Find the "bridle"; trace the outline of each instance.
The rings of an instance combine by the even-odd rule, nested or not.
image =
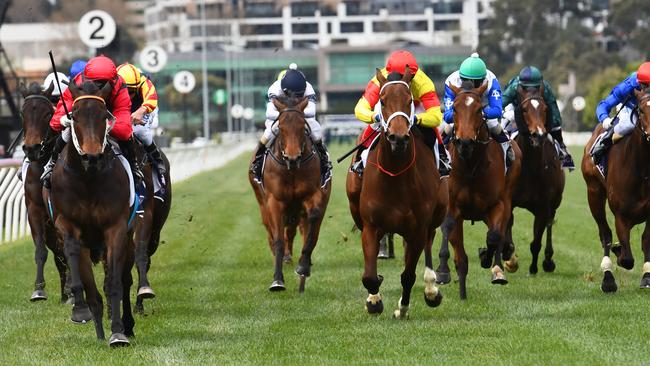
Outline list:
[[[395,117],[401,116],[407,119],[409,126],[409,130],[411,129],[414,123],[414,118],[415,108],[411,91],[410,86],[407,82],[400,80],[396,80],[394,81],[390,81],[384,84],[380,89],[379,95],[381,95],[385,87],[389,85],[400,84],[404,85],[408,90],[411,96],[410,111],[410,115],[408,115],[402,111],[397,111],[393,113],[386,119],[384,119],[383,113],[384,112],[380,113],[381,118],[380,122],[384,132],[388,131],[391,122]],[[383,110],[383,105],[380,98],[379,102]]]
[[[273,132],[276,137],[281,153],[282,157],[278,158],[273,152],[273,148],[268,150],[271,157],[276,163],[282,166],[286,166],[287,170],[291,170],[292,166],[284,150],[284,142],[281,135]],[[311,135],[311,130],[304,117],[304,111],[291,107],[289,107],[280,111],[272,125],[279,124],[280,116],[285,113],[298,113],[303,116],[305,135],[307,137]],[[296,162],[296,168],[299,169],[302,164],[306,163],[314,157],[315,153],[313,149],[308,155]],[[305,150],[306,142],[306,138],[301,145],[300,154]]]
[[[523,110],[525,104],[534,100],[538,101],[538,103],[545,105],[545,103],[542,96],[537,95],[533,95],[525,98],[519,103],[519,107],[521,108],[522,112],[522,121],[520,122],[517,121],[517,117],[516,119],[517,127],[519,134],[525,135],[529,137],[534,136],[530,132],[527,124],[523,116]],[[541,137],[545,137],[549,134],[545,130],[544,133],[540,134]],[[521,122],[523,123],[520,127]]]
[[[36,101],[46,102],[51,108],[47,114],[45,119],[48,125],[51,118],[55,111],[55,108],[51,100],[47,97],[43,95],[39,94],[28,95],[28,96],[24,98],[24,102],[22,107],[20,111],[20,115],[23,122],[23,130],[24,128],[24,109],[27,101],[31,100]],[[42,151],[39,155],[41,156],[40,159],[43,159]],[[43,145],[43,139],[40,144],[41,148]],[[42,138],[45,139],[47,134]]]
[[[108,113],[112,118],[107,119],[102,144],[102,154],[108,144],[108,140],[107,138],[108,134],[113,127],[115,123],[115,117],[107,110]],[[80,156],[83,157],[87,155],[87,153],[83,151],[79,143],[77,135],[74,126],[74,119],[71,118],[70,126],[73,143],[75,148]],[[73,103],[73,107],[78,101],[82,100],[91,99],[100,101],[106,107],[106,101],[101,97],[94,95],[83,95],[74,99]]]
[[[488,144],[491,139],[487,126],[486,121],[483,115],[483,107],[480,107],[477,112],[481,121],[481,122],[476,129],[474,137],[470,141],[484,145]],[[459,92],[456,96],[457,97],[465,94],[469,94],[477,98],[478,101],[482,100],[482,96],[473,90],[464,90]],[[482,128],[485,128],[488,137],[484,140],[479,140],[479,136]],[[450,140],[454,144],[458,143],[459,140],[456,135],[456,129],[455,127]],[[456,106],[453,107],[454,113],[454,117],[457,115],[456,110]],[[457,121],[454,121],[454,126],[456,125]]]
[[[643,128],[641,123],[640,123],[642,119],[645,114],[640,106],[642,102],[648,104],[646,103],[650,103],[650,94],[644,94],[644,97],[639,100],[636,107],[635,108],[639,116],[638,117],[637,124],[636,122],[635,127],[639,129],[645,142],[650,143],[650,134]],[[634,109],[633,112],[630,118],[634,118],[632,116],[634,112]]]

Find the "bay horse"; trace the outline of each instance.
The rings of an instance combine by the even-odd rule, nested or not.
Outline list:
[[[47,161],[47,157],[42,152],[42,146],[47,134],[49,123],[54,111],[51,99],[54,84],[53,82],[47,90],[43,90],[40,84],[33,82],[26,88],[22,83],[19,88],[24,100],[21,110],[21,114],[24,133],[23,151],[29,162],[23,183],[25,200],[30,228],[35,247],[36,277],[34,290],[29,301],[47,300],[47,294],[45,288],[44,268],[48,255],[48,248],[52,251],[59,276],[61,288],[61,302],[65,303],[68,299],[70,294],[66,289],[66,276],[67,266],[62,246],[57,237],[53,222],[48,214],[47,207],[43,199],[40,177],[43,172],[43,168]]]
[[[71,288],[74,298],[71,320],[78,323],[84,323],[93,319],[97,338],[103,341],[104,333],[102,322],[103,303],[94,279],[92,264],[105,257],[107,268],[107,297],[111,310],[111,329],[110,346],[129,346],[128,336],[133,336],[134,321],[131,311],[129,295],[132,282],[131,270],[134,262],[132,230],[128,228],[130,211],[129,192],[129,177],[107,141],[110,126],[109,119],[110,115],[106,101],[111,99],[112,86],[108,82],[100,89],[90,81],[79,86],[70,82],[69,89],[74,100],[72,108],[71,143],[65,147],[53,171],[51,191],[49,195],[55,219],[55,226],[64,241],[64,249],[71,273]],[[120,303],[123,313],[121,318]]]
[[[331,191],[331,180],[321,187],[320,163],[309,135],[308,127],[303,112],[308,102],[307,98],[282,97],[273,99],[273,103],[280,112],[277,120],[279,131],[273,145],[268,151],[263,173],[263,184],[256,183],[251,172],[249,180],[258,202],[263,223],[267,231],[268,242],[274,257],[275,268],[273,281],[268,290],[273,291],[285,291],[284,277],[282,271],[283,259],[287,259],[287,250],[292,242],[298,227],[303,238],[303,245],[299,262],[295,271],[300,280],[299,292],[304,291],[305,279],[311,275],[311,257],[317,242],[322,221],[328,204]]]
[[[364,268],[362,282],[368,293],[365,305],[368,314],[379,314],[383,312],[383,301],[379,291],[383,277],[377,274],[377,257],[380,239],[387,233],[397,233],[405,239],[405,268],[401,275],[402,293],[393,317],[402,319],[407,317],[410,304],[411,291],[416,279],[417,262],[425,247],[430,247],[435,235],[435,230],[443,221],[448,202],[448,192],[446,180],[441,181],[432,150],[426,146],[420,130],[413,127],[413,100],[409,84],[413,76],[407,65],[405,74],[392,73],[386,79],[378,68],[375,75],[380,84],[380,98],[382,118],[382,128],[377,146],[369,152],[367,163],[362,179],[352,171],[348,173],[346,187],[351,213],[356,226],[362,231],[361,237],[364,256]],[[435,307],[442,302],[442,294],[435,285],[436,279],[429,254],[424,273],[425,290],[424,297],[428,306]]]
[[[160,234],[170,211],[172,199],[172,192],[170,176],[170,164],[162,149],[160,152],[166,167],[165,180],[167,186],[160,197],[154,195],[154,164],[147,157],[141,145],[138,149],[138,159],[142,161],[145,189],[145,199],[142,208],[144,212],[136,217],[134,224],[135,262],[138,274],[138,289],[135,307],[135,311],[140,314],[144,314],[143,300],[155,297],[155,293],[150,285],[147,274],[151,265],[151,258],[158,248],[160,241]]]
[[[642,248],[644,256],[643,273],[639,288],[646,289],[650,288],[650,90],[641,91],[635,89],[634,93],[638,102],[636,127],[632,133],[611,147],[607,164],[607,177],[603,178],[591,158],[589,152],[599,134],[603,131],[602,125],[598,124],[585,148],[581,166],[584,179],[587,185],[587,196],[592,215],[598,226],[603,255],[601,266],[604,276],[601,286],[602,292],[609,293],[617,291],[617,285],[612,272],[612,263],[609,257],[610,249],[617,257],[617,264],[630,271],[634,266],[634,260],[630,245],[630,230],[636,225],[646,223],[642,236]],[[612,241],[612,232],[607,222],[605,205],[607,201],[614,216],[616,233],[621,246],[613,246]]]
[[[525,89],[519,85],[517,92],[521,102],[518,107],[516,115],[518,134],[515,140],[522,152],[521,174],[512,199],[512,206],[524,208],[534,215],[533,239],[530,244],[532,259],[529,269],[529,274],[536,274],[538,270],[538,258],[541,248],[542,237],[546,229],[546,241],[545,256],[542,266],[545,272],[554,272],[555,264],[552,258],[553,254],[552,229],[556,211],[560,205],[565,184],[565,177],[560,158],[555,149],[554,143],[550,140],[546,125],[548,109],[543,97],[544,84],[538,88],[532,89]],[[515,272],[517,268],[508,266],[516,257],[514,253],[514,244],[512,238],[512,230],[514,219],[513,213],[508,226],[506,246],[505,250],[513,254],[504,256],[513,258],[510,262],[506,262],[506,270]]]
[[[463,220],[482,221],[489,227],[486,238],[487,249],[479,248],[479,256],[482,268],[491,268],[493,284],[508,284],[502,268],[502,253],[504,248],[505,236],[512,210],[512,198],[521,170],[521,152],[516,143],[511,143],[516,157],[506,174],[503,148],[494,139],[490,138],[488,127],[483,116],[482,96],[487,88],[487,83],[475,89],[471,83],[466,82],[459,88],[451,86],[456,96],[453,106],[454,112],[454,131],[451,137],[452,168],[449,180],[449,209],[442,226],[443,238],[439,256],[440,263],[436,273],[450,279],[448,263],[449,257],[448,242],[450,241],[454,250],[454,261],[459,279],[460,299],[466,299],[466,279],[468,271],[468,259],[465,251],[463,237]]]

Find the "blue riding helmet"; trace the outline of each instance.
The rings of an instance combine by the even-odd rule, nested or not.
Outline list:
[[[69,75],[70,80],[71,80],[84,70],[85,67],[87,63],[85,60],[78,60],[74,61],[70,68],[70,77]]]
[[[293,95],[301,98],[304,94],[306,89],[306,79],[303,73],[297,70],[289,69],[281,80],[281,87],[284,93],[288,95]]]

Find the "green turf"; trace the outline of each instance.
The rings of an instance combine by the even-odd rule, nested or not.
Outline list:
[[[414,289],[409,321],[398,321],[390,317],[400,296],[401,259],[380,262],[380,273],[386,277],[381,290],[387,310],[379,317],[368,316],[363,309],[366,293],[360,281],[363,264],[359,234],[349,232],[352,225],[344,189],[345,165],[337,165],[332,196],[313,261],[312,276],[307,282],[307,292],[299,296],[293,266],[284,267],[288,292],[271,294],[267,289],[272,280],[273,264],[253,193],[246,178],[248,156],[241,157],[219,170],[202,174],[175,187],[174,205],[163,238],[164,242],[153,259],[150,279],[158,297],[146,303],[147,317],[136,316],[136,336],[130,348],[111,350],[105,342],[96,342],[92,325],[71,325],[69,306],[60,305],[51,254],[46,269],[50,301],[32,304],[28,301],[34,279],[33,250],[31,240],[0,246],[0,365],[29,364],[312,364],[316,365],[397,364],[531,364],[648,364],[648,293],[638,289],[641,261],[639,240],[640,230],[635,228],[633,237],[637,266],[633,272],[615,271],[620,291],[614,295],[603,295],[599,289],[601,252],[595,226],[587,209],[585,185],[579,172],[569,173],[563,202],[554,228],[556,273],[528,276],[531,215],[518,210],[515,234],[521,266],[519,272],[508,275],[508,286],[490,285],[490,271],[479,268],[476,249],[484,243],[486,230],[483,224],[466,225],[466,248],[470,258],[467,301],[459,301],[457,283],[441,287],[445,297],[440,308],[430,309],[423,302],[422,259]],[[332,156],[339,156],[345,149],[341,146],[332,146]],[[108,334],[111,325],[104,321]],[[434,248],[439,249],[439,236]]]

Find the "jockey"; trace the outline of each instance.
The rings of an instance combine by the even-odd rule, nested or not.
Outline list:
[[[69,79],[74,79],[77,75],[83,71],[87,63],[85,60],[83,60],[79,59],[79,60],[74,61],[71,66],[69,72]]]
[[[112,87],[111,99],[106,101],[116,119],[112,129],[109,134],[117,140],[125,157],[129,161],[136,183],[142,180],[142,174],[135,155],[134,142],[132,138],[132,127],[130,115],[131,103],[125,83],[117,73],[116,68],[112,60],[102,55],[90,59],[82,72],[73,79],[74,85],[80,85],[85,82],[93,82],[98,88],[102,88],[108,82]],[[43,149],[46,154],[51,153],[51,157],[44,168],[44,172],[41,177],[41,181],[46,188],[51,188],[50,180],[55,163],[59,155],[71,137],[70,125],[71,120],[65,113],[62,103],[66,103],[68,111],[72,110],[74,100],[69,89],[63,93],[62,98],[57,105],[56,110],[50,122],[50,126]]]
[[[446,124],[443,130],[444,134],[448,136],[453,133],[454,113],[453,107],[455,94],[450,87],[452,85],[460,89],[464,81],[471,81],[476,89],[482,85],[487,84],[487,88],[483,96],[483,115],[486,121],[490,133],[496,141],[500,143],[506,152],[506,165],[509,166],[515,158],[514,153],[510,145],[510,139],[504,131],[499,121],[502,115],[502,108],[501,91],[499,83],[496,77],[491,71],[487,69],[483,60],[479,57],[478,53],[473,53],[470,57],[466,58],[461,64],[460,69],[451,74],[445,82],[445,92],[444,101],[445,105],[444,120]]]
[[[53,72],[46,76],[42,86],[43,90],[47,90],[51,85],[54,85],[50,98],[50,101],[55,105],[57,104],[60,98],[60,93],[65,91],[68,87],[69,81],[68,77],[62,73],[57,73],[58,75],[60,89],[57,87],[54,73]]]
[[[637,107],[638,102],[633,90],[644,90],[650,86],[650,62],[644,62],[639,67],[637,71],[633,73],[613,88],[609,95],[597,104],[596,115],[599,122],[602,123],[603,130],[608,132],[602,138],[598,139],[596,144],[592,148],[591,154],[595,161],[599,161],[609,147],[626,135],[632,132],[635,126],[638,115],[632,111]],[[610,111],[619,104],[624,105],[619,113],[617,118],[613,119],[609,116]]]
[[[134,125],[133,129],[133,133],[138,140],[143,144],[146,152],[151,158],[155,164],[161,182],[164,187],[164,176],[166,172],[165,164],[161,154],[153,139],[153,129],[158,127],[158,107],[157,109],[158,98],[155,86],[147,76],[141,74],[139,69],[129,63],[125,63],[117,67],[117,73],[123,79],[126,84],[129,96],[131,100],[131,121]]]
[[[548,108],[551,118],[546,120],[546,128],[554,139],[559,143],[562,156],[563,156],[563,167],[571,169],[575,169],[575,164],[563,141],[562,130],[562,118],[554,95],[549,82],[543,79],[542,74],[539,69],[533,66],[526,66],[520,71],[519,75],[511,80],[502,95],[502,103],[504,107],[503,117],[509,124],[515,122],[515,110],[518,106],[520,102],[517,91],[517,89],[520,85],[525,89],[538,89],[543,83],[544,87],[543,98]]]
[[[394,72],[404,75],[407,64],[413,76],[410,87],[416,109],[421,112],[414,116],[414,122],[422,133],[426,144],[433,150],[438,135],[436,127],[440,125],[442,118],[439,100],[433,83],[430,79],[419,67],[413,54],[405,50],[397,50],[390,55],[385,66],[381,71],[385,77]],[[380,93],[379,82],[375,76],[367,85],[363,95],[356,104],[355,113],[356,118],[368,125],[362,136],[362,141],[367,141],[364,145],[365,149],[370,146],[371,141],[365,140],[381,129],[381,111],[374,109],[379,101]],[[441,178],[449,175],[450,167],[447,153],[443,144],[438,144],[438,149],[440,160],[439,170]],[[359,174],[362,174],[361,149],[357,154],[357,163],[353,166],[352,170]]]
[[[259,183],[261,182],[263,163],[263,157],[267,148],[271,146],[276,136],[277,126],[276,122],[280,113],[273,103],[273,99],[284,96],[307,97],[309,101],[304,111],[304,116],[311,132],[311,138],[313,142],[320,159],[321,165],[322,184],[325,184],[331,177],[331,164],[327,150],[322,140],[321,127],[315,118],[316,110],[316,94],[311,84],[307,82],[303,73],[299,71],[296,64],[292,63],[287,70],[283,70],[278,76],[278,78],[269,88],[267,93],[269,101],[267,104],[265,124],[266,128],[260,140],[250,169],[254,176],[254,180]]]

